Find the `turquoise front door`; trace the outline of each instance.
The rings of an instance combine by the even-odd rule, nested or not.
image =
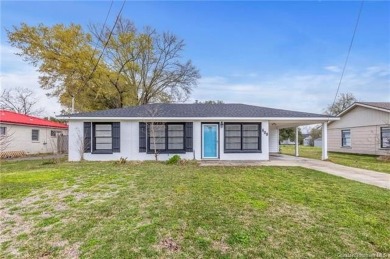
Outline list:
[[[205,158],[218,158],[218,131],[219,125],[217,124],[202,124],[202,157]]]

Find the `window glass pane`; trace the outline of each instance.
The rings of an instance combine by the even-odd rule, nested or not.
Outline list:
[[[150,150],[165,150],[166,137],[165,134],[165,124],[150,124],[149,127],[149,136]]]
[[[171,150],[183,150],[183,143],[179,143],[175,144],[173,143],[169,143],[168,145],[168,149]]]
[[[32,141],[38,141],[39,139],[39,130],[32,130]]]
[[[233,131],[238,131],[236,130],[240,131],[241,129],[241,125],[239,124],[229,124],[225,125],[226,130]]]
[[[342,146],[351,146],[350,130],[342,130]]]
[[[183,138],[181,137],[179,138],[173,137],[169,138],[168,139],[168,144],[172,143],[173,144],[181,144],[179,143],[183,144]]]
[[[244,124],[243,127],[243,131],[258,131],[259,126],[255,124]]]
[[[382,133],[382,137],[390,137],[390,128],[383,128],[381,129]]]
[[[382,147],[385,148],[390,148],[390,137],[386,138],[382,138]]]
[[[258,150],[258,143],[245,143],[244,141],[243,146],[243,150]]]
[[[236,143],[230,142],[229,144],[227,141],[226,145],[226,149],[229,150],[241,150],[241,144],[240,142]]]
[[[95,129],[95,149],[98,150],[111,150],[112,148],[112,125],[110,124],[96,124],[94,125]]]
[[[170,124],[172,125],[168,125],[168,149],[171,150],[183,150],[184,148],[184,125],[174,124]]]
[[[111,137],[111,133],[112,135],[111,131],[100,131],[96,130],[95,135],[97,137]]]
[[[110,143],[111,145],[112,141],[112,138],[96,138],[96,142],[97,144]]]
[[[151,124],[149,127],[150,137],[163,138],[165,138],[165,125],[161,125]]]
[[[226,138],[225,148],[228,149],[233,149],[237,150],[237,149],[241,150],[241,138],[239,137],[226,137],[225,140]]]
[[[381,147],[384,148],[390,148],[390,128],[381,128],[381,137],[382,135],[381,143]]]
[[[112,145],[111,143],[109,144],[100,144],[96,143],[96,150],[100,150],[104,149],[105,150],[112,149]]]
[[[96,131],[100,130],[107,131],[111,131],[111,124],[96,124],[95,127]]]
[[[179,131],[183,132],[184,128],[184,125],[179,124],[175,125],[176,124],[172,124],[168,125],[168,131]]]
[[[155,149],[160,150],[165,150],[165,143],[163,144],[155,143],[157,144],[151,143],[150,144],[150,149],[153,150]]]
[[[240,137],[241,135],[241,131],[234,131],[226,130],[225,132],[225,136],[228,137]]]
[[[6,127],[0,127],[0,135],[6,135]]]
[[[243,137],[243,148],[244,150],[251,149],[258,149],[258,137]]]

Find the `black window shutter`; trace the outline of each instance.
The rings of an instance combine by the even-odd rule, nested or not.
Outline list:
[[[84,122],[84,152],[91,152],[91,122]]]
[[[146,152],[146,123],[142,122],[139,122],[139,152]]]
[[[191,122],[186,122],[185,125],[185,142],[186,152],[193,152],[193,123]]]
[[[113,122],[112,125],[112,146],[113,152],[120,152],[120,122]]]

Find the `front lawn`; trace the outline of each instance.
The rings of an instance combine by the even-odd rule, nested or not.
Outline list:
[[[45,164],[40,161],[6,162],[1,165],[0,203],[0,237],[2,257],[47,258],[59,257],[66,258],[129,258],[164,257],[197,258],[202,257],[301,258],[310,257],[321,258],[357,254],[390,253],[390,191],[307,169],[294,167],[200,167],[194,164],[176,166],[150,162],[120,165],[109,162],[96,162]]]
[[[385,161],[376,159],[379,156],[369,155],[350,154],[344,153],[328,152],[329,161],[337,164],[376,171],[390,173],[390,161]],[[322,152],[320,147],[303,146],[299,146],[299,156],[303,157],[315,159],[321,159]],[[295,145],[281,145],[281,154],[294,155],[295,153]]]

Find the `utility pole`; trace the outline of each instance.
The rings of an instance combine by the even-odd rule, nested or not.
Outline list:
[[[74,112],[75,99],[73,95],[72,94],[72,105],[71,109],[72,115],[75,111]]]

